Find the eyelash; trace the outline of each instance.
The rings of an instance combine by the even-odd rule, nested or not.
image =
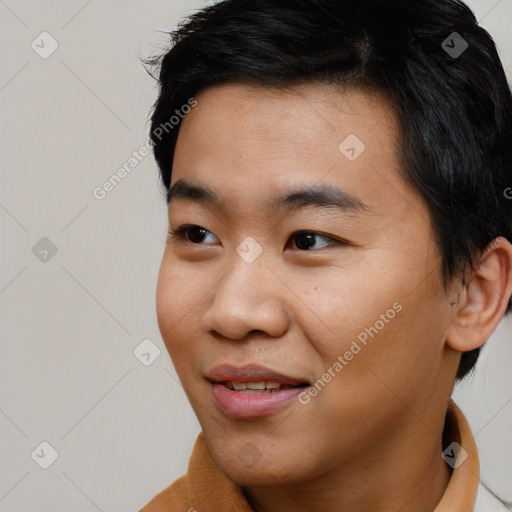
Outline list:
[[[212,233],[204,227],[196,225],[183,225],[175,231],[170,230],[169,234],[173,241],[186,242],[191,243],[195,245],[204,245],[202,244],[197,244],[186,239],[186,234],[190,228],[198,228],[202,229],[208,233]],[[307,235],[305,234],[315,235],[321,237],[334,243],[334,245],[349,245],[348,242],[325,235],[319,232],[308,230],[302,230],[293,233],[290,238],[291,239],[300,235]],[[306,250],[297,249],[303,252],[309,252]]]

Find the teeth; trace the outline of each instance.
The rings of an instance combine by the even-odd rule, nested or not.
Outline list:
[[[261,382],[251,382],[247,383],[247,388],[253,390],[261,390],[265,389],[265,382],[263,381]]]
[[[224,384],[230,389],[233,389],[237,391],[243,391],[249,393],[259,392],[267,390],[272,392],[281,388],[287,388],[291,386],[289,386],[280,384],[280,383],[273,381],[246,382],[246,383],[228,381]]]

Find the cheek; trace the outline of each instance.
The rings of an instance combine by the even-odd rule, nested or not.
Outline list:
[[[303,292],[300,302],[307,306],[300,317],[302,326],[307,336],[326,364],[332,364],[339,355],[343,355],[351,346],[353,341],[358,341],[362,348],[373,337],[381,338],[401,314],[398,310],[402,307],[397,303],[399,294],[394,283],[385,281],[381,272],[374,272],[370,265],[360,269],[355,268],[350,271],[339,269],[315,280],[314,291]],[[300,296],[300,291],[295,292]]]
[[[176,356],[182,352],[181,346],[187,338],[190,338],[188,331],[193,323],[188,320],[193,311],[193,307],[196,302],[190,291],[194,289],[189,280],[187,284],[176,270],[176,266],[166,260],[165,255],[160,269],[157,283],[156,298],[156,302],[157,320],[162,338],[173,361]]]
[[[358,325],[354,325],[348,330],[343,331],[343,325],[341,317],[339,323],[340,332],[346,333],[338,339],[337,351],[324,351],[325,369],[332,368],[338,355],[342,356],[342,361],[334,369],[335,377],[325,396],[330,404],[351,403],[355,408],[353,417],[368,410],[395,411],[396,406],[400,410],[400,403],[415,403],[419,398],[428,395],[435,386],[435,381],[438,376],[443,354],[443,323],[440,309],[436,301],[429,301],[425,289],[418,289],[415,293],[408,295],[393,292],[379,304],[374,304],[369,313],[357,316]],[[335,407],[332,412],[335,417],[338,413]],[[393,301],[397,296],[399,300]]]
[[[175,314],[175,304],[177,297],[177,295],[173,293],[176,284],[173,280],[164,262],[162,263],[159,271],[156,294],[156,303],[157,319],[161,334],[165,342],[169,330],[173,324],[173,318]]]
[[[440,320],[441,312],[439,297],[435,296],[436,289],[426,280],[422,283],[422,268],[410,268],[408,272],[403,272],[403,266],[396,261],[394,266],[387,264],[385,273],[380,265],[367,265],[348,273],[340,271],[330,274],[329,279],[317,280],[314,294],[303,294],[303,302],[309,306],[301,324],[307,336],[322,361],[325,371],[329,370],[336,375],[345,374],[346,383],[364,381],[371,387],[371,381],[377,378],[370,371],[388,376],[392,382],[402,375],[405,383],[412,374],[416,379],[424,373],[428,378],[430,369],[438,364],[442,349],[443,324]],[[344,359],[340,363],[339,356]]]

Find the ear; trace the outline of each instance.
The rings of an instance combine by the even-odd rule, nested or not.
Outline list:
[[[475,270],[460,291],[459,298],[446,338],[446,342],[452,349],[462,352],[470,351],[483,345],[493,333],[503,317],[512,293],[512,245],[503,237],[499,237],[494,240],[483,250]]]

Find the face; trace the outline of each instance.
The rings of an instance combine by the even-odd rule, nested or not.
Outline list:
[[[392,110],[383,98],[358,91],[343,91],[315,83],[286,89],[267,89],[232,84],[212,87],[196,97],[198,103],[182,122],[175,152],[172,185],[178,184],[168,209],[170,230],[182,236],[169,236],[160,269],[157,293],[157,312],[160,331],[184,389],[197,416],[214,459],[224,472],[240,485],[265,486],[312,480],[347,463],[355,465],[376,447],[392,443],[392,433],[419,423],[409,409],[415,409],[428,425],[429,404],[437,402],[446,368],[445,335],[450,320],[448,299],[442,284],[439,252],[434,241],[431,218],[424,198],[400,177],[396,149],[398,129]],[[208,188],[210,194],[191,190],[185,185]]]

